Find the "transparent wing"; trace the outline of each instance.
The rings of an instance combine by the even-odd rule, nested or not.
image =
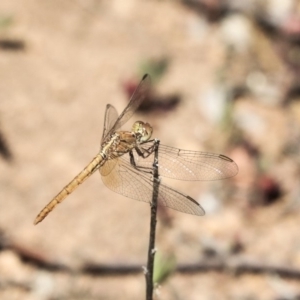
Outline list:
[[[111,129],[116,122],[118,118],[118,114],[117,111],[113,105],[107,104],[105,114],[103,132],[101,141],[101,145],[102,143],[107,135],[107,134]]]
[[[126,154],[116,160],[119,161],[107,176],[102,176],[102,179],[105,185],[110,189],[115,192],[130,198],[140,201],[151,203],[152,198],[153,186],[152,178],[151,174],[139,171],[138,171],[132,167],[129,161],[129,154]],[[206,214],[200,204],[190,197],[167,186],[160,183],[158,198],[159,203],[167,207],[186,213],[201,216]]]
[[[235,176],[238,172],[238,166],[233,160],[223,155],[204,152],[185,150],[171,147],[160,144],[159,149],[158,162],[159,160],[159,175],[170,178],[181,180],[217,180]],[[145,168],[152,168],[153,156],[151,155],[146,158],[140,157],[134,150],[133,152],[136,164],[140,167]],[[149,141],[141,145],[140,148],[145,151],[151,152],[152,150],[153,141]]]
[[[123,125],[128,121],[145,98],[149,89],[150,84],[151,82],[150,77],[148,74],[144,75],[141,81],[131,97],[130,101],[124,110],[120,115],[116,121],[111,127],[108,131],[107,129],[105,135],[104,133],[102,139],[105,140],[110,134],[110,133],[115,131]],[[109,124],[111,124],[111,121],[108,121]],[[107,116],[107,111],[106,114]]]
[[[101,176],[108,176],[114,168],[116,165],[118,161],[117,159],[114,159],[110,160],[106,160],[106,161],[102,167],[100,167],[100,172]]]

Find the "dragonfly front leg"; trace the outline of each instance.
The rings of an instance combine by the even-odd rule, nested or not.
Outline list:
[[[148,148],[144,147],[142,147],[140,146],[144,144],[141,144],[136,146],[135,149],[138,155],[144,158],[146,158],[150,156],[154,151],[155,145],[156,140],[150,140],[152,141],[148,141],[147,144],[150,142],[153,143]]]
[[[133,168],[137,170],[138,171],[139,171],[152,174],[152,168],[139,166],[136,164],[134,156],[131,150],[129,153],[130,158],[130,162]],[[140,155],[138,151],[136,152]],[[148,157],[151,153],[147,156]],[[144,157],[143,155],[140,156]]]
[[[141,147],[141,145],[137,145],[134,149],[135,149],[137,154],[144,159],[149,157],[154,151],[155,147],[154,147],[157,140],[150,140],[152,141],[148,141],[147,143],[151,142],[151,146],[147,147]],[[130,162],[131,164],[136,170],[152,174],[152,171],[153,169],[149,167],[145,167],[139,166],[136,164],[134,156],[132,151],[129,152],[130,158]]]

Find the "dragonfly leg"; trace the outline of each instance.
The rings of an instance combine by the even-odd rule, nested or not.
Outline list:
[[[144,158],[146,158],[150,156],[154,151],[154,147],[155,143],[154,143],[149,147],[148,148],[136,146],[135,149],[138,155]]]
[[[152,174],[152,168],[138,166],[135,161],[134,155],[133,155],[132,151],[129,152],[130,158],[130,162],[134,169],[139,170],[137,171],[141,171],[143,172]],[[141,155],[142,157],[144,156],[142,155]],[[148,155],[149,156],[151,153]]]

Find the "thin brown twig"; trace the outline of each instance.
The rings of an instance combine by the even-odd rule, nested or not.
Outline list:
[[[101,264],[92,262],[83,264],[80,268],[75,268],[62,263],[58,263],[54,259],[50,259],[45,255],[41,255],[39,251],[33,250],[25,246],[12,242],[0,232],[0,253],[5,250],[12,251],[25,263],[34,266],[35,268],[45,270],[51,272],[62,272],[75,274],[84,274],[94,276],[121,276],[141,274],[141,264]],[[290,279],[300,280],[300,269],[279,265],[274,265],[263,263],[259,261],[255,262],[244,261],[243,259],[238,259],[234,256],[233,256],[224,260],[218,259],[210,259],[188,264],[179,264],[174,272],[182,274],[198,274],[208,272],[218,272],[227,273],[235,276],[239,276],[245,274],[277,274],[283,278]]]
[[[225,261],[218,260],[208,260],[191,264],[179,264],[174,272],[181,274],[187,274],[187,275],[204,273],[207,272],[212,272],[227,273],[234,276],[240,276],[244,274],[255,274],[260,275],[268,274],[273,275],[275,274],[287,279],[293,279],[300,280],[300,270],[298,269],[278,265],[278,266],[264,264],[259,262],[255,263],[251,263],[243,261],[238,261],[234,262],[230,259]],[[97,276],[118,276],[140,274],[141,272],[141,267],[139,264],[131,265],[117,265],[91,264],[80,270],[87,274]]]
[[[62,272],[74,274],[84,274],[92,276],[123,276],[141,274],[141,264],[109,264],[87,263],[76,269],[64,264],[58,263],[49,259],[44,255],[42,255],[25,247],[11,243],[3,245],[0,238],[0,252],[4,250],[8,250],[12,251],[18,255],[22,261],[37,268],[51,272]],[[259,275],[270,274],[277,274],[283,278],[290,279],[300,280],[300,269],[277,265],[270,265],[260,262],[252,263],[241,260],[234,259],[221,260],[211,259],[189,264],[179,264],[174,272],[181,274],[198,274],[208,272],[212,272],[227,273],[236,276],[240,276],[244,274],[255,274]]]
[[[147,265],[147,269],[145,274],[146,282],[146,300],[153,300],[153,289],[154,285],[153,280],[154,260],[155,256],[155,238],[157,218],[156,219],[157,213],[157,204],[159,188],[159,184],[158,161],[158,156],[159,140],[155,140],[154,145],[154,152],[153,175],[153,190],[151,206],[150,232],[149,239],[148,256]]]

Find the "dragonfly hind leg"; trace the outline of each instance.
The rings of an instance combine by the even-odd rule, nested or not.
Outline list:
[[[151,142],[151,146],[147,147],[149,148],[137,146],[135,148],[137,155],[145,159],[149,157],[153,152],[154,154],[155,146],[157,140],[150,140],[152,141],[148,141],[147,143]],[[130,158],[130,162],[131,164],[136,170],[152,174],[152,172],[153,168],[148,167],[138,166],[135,161],[134,155],[133,155],[132,151],[129,152]]]

